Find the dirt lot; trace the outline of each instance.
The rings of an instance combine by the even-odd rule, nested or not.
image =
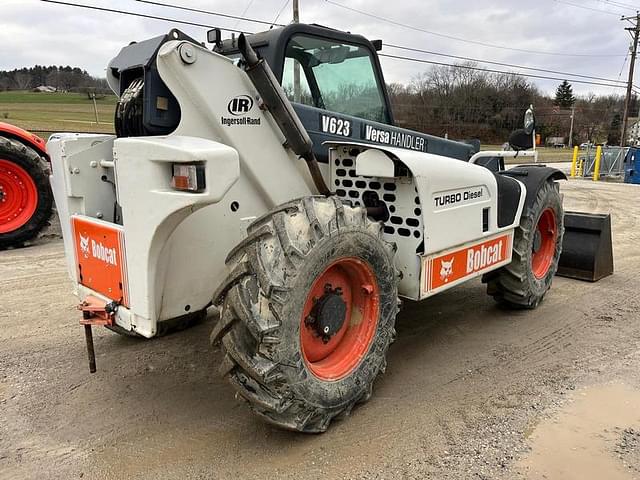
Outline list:
[[[348,420],[334,424],[327,434],[308,436],[277,430],[254,418],[216,374],[221,352],[209,348],[208,335],[215,318],[188,331],[153,341],[136,341],[103,331],[95,332],[99,373],[88,374],[83,337],[64,265],[61,240],[48,238],[33,247],[0,253],[0,479],[44,478],[169,479],[320,478],[389,479],[640,478],[640,300],[637,287],[640,264],[640,212],[637,207],[638,187],[575,181],[564,186],[566,208],[613,213],[616,275],[592,285],[560,278],[537,311],[513,312],[497,309],[478,280],[419,304],[406,304],[398,319],[398,339],[391,349],[387,374],[377,382],[372,401],[355,410]]]

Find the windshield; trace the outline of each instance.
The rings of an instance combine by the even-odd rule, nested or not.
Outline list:
[[[368,48],[302,35],[295,35],[289,42],[286,52],[282,82],[283,88],[290,100],[335,112],[380,122],[388,123],[388,114],[380,86],[377,78],[371,53]]]

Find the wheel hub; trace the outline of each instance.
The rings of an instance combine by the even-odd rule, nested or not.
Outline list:
[[[358,258],[350,257],[341,257],[334,260],[315,279],[309,288],[300,319],[300,344],[302,356],[310,372],[322,381],[335,381],[348,375],[363,361],[371,344],[375,338],[380,308],[380,296],[376,276],[369,264]]]
[[[342,327],[346,318],[347,306],[342,297],[342,290],[338,287],[334,289],[331,284],[326,284],[324,288],[325,292],[323,296],[318,299],[314,299],[314,305],[310,313],[305,320],[306,325],[314,330],[317,335],[322,338],[323,343],[327,343]]]

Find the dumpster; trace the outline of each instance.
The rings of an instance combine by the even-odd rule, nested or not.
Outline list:
[[[624,183],[640,184],[640,148],[636,147],[630,147],[625,157],[624,162]]]

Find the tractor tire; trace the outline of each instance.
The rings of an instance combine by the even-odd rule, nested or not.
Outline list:
[[[553,278],[557,271],[562,248],[564,229],[562,200],[557,183],[550,180],[545,182],[538,192],[534,204],[523,212],[519,227],[515,229],[512,262],[504,267],[484,275],[482,281],[487,284],[487,292],[499,303],[507,307],[517,309],[532,309],[537,307],[551,286]]]
[[[33,149],[17,141],[0,136],[0,249],[22,246],[25,242],[34,238],[47,225],[51,216],[53,199],[48,177],[49,167],[45,160]]]
[[[232,250],[227,259],[230,274],[214,296],[214,305],[221,305],[221,316],[212,333],[212,344],[221,343],[224,354],[221,372],[255,413],[269,422],[285,429],[311,433],[324,432],[334,417],[347,416],[356,404],[370,399],[375,378],[386,369],[386,353],[395,336],[395,320],[399,307],[396,272],[393,259],[395,247],[382,239],[382,225],[367,218],[366,210],[343,205],[337,198],[308,197],[286,204],[258,219],[248,229],[248,237]]]

